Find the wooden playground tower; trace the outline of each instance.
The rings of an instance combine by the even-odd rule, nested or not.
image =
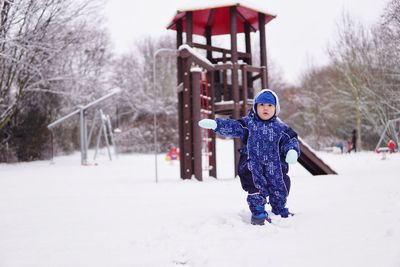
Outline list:
[[[210,176],[217,177],[215,134],[210,130],[204,130],[197,126],[197,122],[203,118],[215,118],[215,115],[230,115],[234,120],[246,115],[251,106],[253,97],[256,92],[254,86],[256,82],[260,83],[261,88],[268,88],[268,80],[267,59],[265,25],[276,16],[238,4],[224,6],[210,7],[199,9],[178,11],[167,29],[176,30],[177,34],[176,44],[179,52],[177,64],[179,130],[179,138],[181,178],[189,180],[192,176],[201,181],[204,168],[208,170]],[[298,161],[314,175],[336,173],[324,163],[306,146],[300,141],[302,153]],[[251,33],[259,31],[260,66],[253,66],[252,62]],[[230,49],[215,47],[212,43],[212,36],[230,34]],[[237,173],[236,167],[239,160],[239,150],[242,142],[238,139],[234,139],[235,176]],[[238,33],[244,33],[244,52],[238,51]],[[205,44],[193,42],[193,35],[205,36]],[[203,55],[199,55],[198,51],[203,51]],[[208,164],[203,164],[205,160]]]

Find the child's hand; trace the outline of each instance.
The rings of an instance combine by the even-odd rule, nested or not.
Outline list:
[[[198,124],[201,128],[208,129],[216,130],[215,129],[217,128],[217,124],[215,120],[209,119],[203,119],[199,121]]]
[[[287,154],[285,160],[288,164],[293,164],[297,162],[298,156],[297,152],[295,150],[291,149],[290,149]]]

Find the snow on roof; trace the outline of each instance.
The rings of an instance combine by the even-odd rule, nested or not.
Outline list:
[[[197,66],[192,66],[194,67],[191,67],[190,71],[193,72],[202,72],[202,69],[201,68]]]

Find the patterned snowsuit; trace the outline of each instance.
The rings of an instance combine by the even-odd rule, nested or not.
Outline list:
[[[268,196],[272,211],[276,214],[283,214],[287,210],[285,206],[290,187],[290,180],[287,174],[288,170],[288,165],[285,161],[285,156],[290,149],[295,149],[300,156],[300,151],[297,139],[297,134],[288,126],[282,122],[275,116],[269,120],[265,121],[259,118],[260,117],[254,113],[255,107],[248,115],[238,120],[226,119],[216,119],[217,127],[214,131],[218,134],[229,137],[241,138],[243,145],[240,151],[241,154],[238,169],[238,171],[243,189],[248,192],[247,202],[253,214],[257,212],[256,207],[264,206]]]

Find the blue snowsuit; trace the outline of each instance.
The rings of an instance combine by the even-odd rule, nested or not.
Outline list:
[[[267,202],[267,197],[274,213],[283,215],[289,211],[285,207],[290,187],[290,180],[288,174],[288,165],[285,161],[285,156],[290,149],[295,149],[300,156],[300,151],[296,133],[288,126],[282,122],[275,116],[268,120],[264,121],[255,113],[256,107],[254,104],[253,110],[250,111],[248,115],[238,120],[228,119],[216,119],[217,127],[214,131],[218,134],[229,137],[237,138],[241,138],[243,145],[240,151],[240,158],[238,171],[243,189],[248,192],[247,202],[253,214],[259,212],[256,207],[264,206]],[[277,102],[276,113],[279,113],[279,100],[275,94]]]

